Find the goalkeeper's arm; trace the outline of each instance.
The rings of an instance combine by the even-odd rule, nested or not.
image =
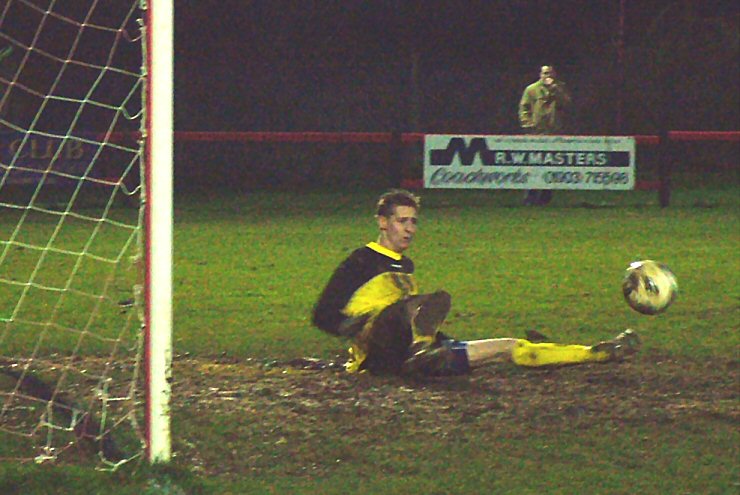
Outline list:
[[[356,269],[351,260],[347,259],[335,270],[313,309],[312,321],[313,325],[325,332],[338,336],[351,336],[355,326],[355,322],[347,321],[347,316],[342,311],[361,282],[357,280]]]

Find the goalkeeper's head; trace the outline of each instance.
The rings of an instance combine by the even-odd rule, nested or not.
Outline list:
[[[393,189],[381,195],[376,206],[376,216],[390,217],[394,213],[394,209],[398,206],[405,206],[413,208],[418,212],[420,208],[420,198],[417,196],[406,190],[400,189]]]
[[[397,253],[401,253],[409,247],[414,237],[417,227],[417,217],[420,206],[420,198],[407,191],[395,189],[382,194],[378,201],[376,211],[376,216],[380,232],[378,243],[383,246]]]

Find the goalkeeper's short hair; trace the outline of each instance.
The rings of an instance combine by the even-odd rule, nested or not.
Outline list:
[[[381,195],[376,206],[376,216],[390,217],[393,213],[396,206],[406,206],[415,208],[418,212],[420,208],[420,198],[407,190],[399,189],[393,189]]]

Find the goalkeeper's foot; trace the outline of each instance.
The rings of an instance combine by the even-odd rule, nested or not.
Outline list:
[[[446,345],[432,344],[428,344],[421,342],[412,345],[411,352],[411,356],[403,362],[401,373],[405,375],[432,375],[444,369],[452,358],[451,350]]]
[[[600,342],[590,349],[594,352],[606,352],[609,356],[608,361],[620,361],[629,356],[638,352],[641,346],[641,340],[637,333],[630,329],[628,329],[609,341]]]

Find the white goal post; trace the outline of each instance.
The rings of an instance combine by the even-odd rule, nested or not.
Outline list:
[[[147,121],[146,194],[146,298],[146,337],[147,399],[147,447],[149,462],[164,462],[169,460],[171,455],[170,422],[170,410],[172,346],[173,189],[173,25],[174,13],[172,0],[149,0],[148,12],[147,53],[147,66],[148,82],[146,96],[148,116]]]

